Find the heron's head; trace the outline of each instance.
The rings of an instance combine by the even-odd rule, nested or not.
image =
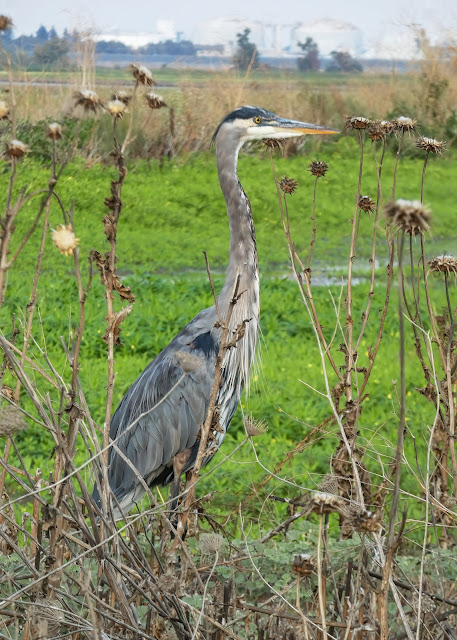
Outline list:
[[[236,139],[240,145],[248,141],[264,139],[284,139],[309,134],[336,134],[340,131],[319,125],[279,117],[275,114],[262,108],[251,106],[243,106],[233,111],[223,119],[215,133],[214,138],[216,142],[219,136],[228,136]]]

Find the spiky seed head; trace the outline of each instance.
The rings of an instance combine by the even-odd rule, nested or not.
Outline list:
[[[5,148],[5,156],[8,158],[22,158],[25,154],[29,152],[29,147],[24,143],[16,139],[14,139],[6,143]]]
[[[7,16],[3,15],[0,15],[0,32],[3,32],[8,30],[12,28],[13,26],[13,22],[11,18]]]
[[[116,119],[118,118],[122,118],[126,112],[127,106],[125,102],[115,99],[117,100],[112,100],[108,102],[106,106],[107,110],[112,117]]]
[[[292,572],[302,577],[310,576],[315,569],[315,563],[313,557],[309,554],[299,554],[294,556],[292,564]]]
[[[268,428],[267,423],[263,420],[257,420],[251,415],[253,414],[249,414],[243,418],[243,422],[246,432],[249,437],[254,437],[263,435],[267,432]]]
[[[416,130],[417,120],[405,116],[401,116],[391,121],[394,127],[394,131],[408,133],[414,132]]]
[[[345,128],[349,128],[357,130],[362,130],[367,129],[370,125],[371,121],[365,117],[359,116],[351,116],[347,118]]]
[[[380,125],[385,135],[388,136],[392,135],[394,133],[395,129],[393,122],[386,120],[382,120],[384,121],[381,121]]]
[[[327,163],[323,161],[318,161],[314,160],[309,164],[308,168],[312,175],[313,175],[317,178],[325,176],[325,175],[329,168]]]
[[[443,255],[434,258],[428,262],[429,270],[431,272],[440,272],[448,274],[457,274],[457,261],[455,257],[448,255]]]
[[[54,123],[50,123],[47,128],[47,137],[54,140],[58,140],[62,138],[62,127],[59,123],[55,122]]]
[[[146,93],[145,97],[147,101],[148,105],[151,109],[159,109],[163,107],[167,107],[168,106],[162,96],[158,94],[153,91],[149,91],[151,92]]]
[[[78,91],[74,94],[76,106],[81,106],[87,111],[91,110],[95,113],[102,104],[97,94],[91,90],[86,89]]]
[[[201,551],[203,555],[214,555],[220,552],[223,547],[224,543],[224,538],[222,535],[215,533],[203,533],[200,537],[199,543]]]
[[[419,201],[410,201],[401,199],[388,203],[385,207],[385,213],[394,228],[403,230],[404,232],[415,236],[429,231],[429,225],[431,217],[430,211]]]
[[[17,406],[11,405],[6,405],[0,409],[0,436],[9,436],[16,432],[24,431],[28,426],[24,418],[23,414]]]
[[[298,182],[294,179],[286,176],[282,176],[279,183],[280,189],[286,194],[293,194],[298,186]]]
[[[52,230],[52,240],[54,244],[59,250],[63,254],[67,256],[69,255],[73,255],[73,252],[79,243],[79,239],[75,235],[72,227],[69,223],[69,225],[59,225],[56,230]]]
[[[426,137],[421,137],[416,141],[416,146],[418,149],[426,151],[427,153],[442,154],[445,149],[445,141],[439,141],[435,139]]]
[[[145,66],[138,63],[132,63],[129,67],[132,74],[135,79],[141,84],[148,86],[152,86],[154,83],[150,70]]]
[[[371,198],[370,196],[366,195],[364,196],[359,196],[358,206],[361,209],[365,212],[370,213],[374,212],[375,208],[375,203]]]
[[[371,122],[368,128],[368,136],[372,142],[382,140],[386,137],[386,132],[383,127],[381,122],[377,120]]]
[[[327,474],[318,485],[317,488],[320,492],[332,494],[336,495],[338,492],[338,481],[337,477],[333,474]]]
[[[1,100],[0,101],[0,120],[3,120],[8,119],[9,113],[9,106],[5,101]]]
[[[127,107],[131,99],[131,95],[129,95],[126,91],[122,90],[120,90],[112,94],[111,99],[114,100],[118,100],[122,102],[123,102]]]
[[[204,364],[204,360],[200,357],[196,355],[187,352],[179,351],[175,353],[179,365],[185,373],[189,373],[201,368]]]
[[[282,148],[283,144],[283,141],[279,139],[267,138],[269,139],[263,139],[262,141],[265,146],[272,149],[277,148]]]

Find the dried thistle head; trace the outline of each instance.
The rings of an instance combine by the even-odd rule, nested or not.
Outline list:
[[[383,140],[386,136],[386,132],[380,121],[376,120],[370,122],[368,129],[368,136],[372,142]]]
[[[330,473],[330,474],[325,475],[321,482],[317,486],[318,491],[335,495],[337,495],[338,491],[338,480],[335,475]]]
[[[200,542],[200,548],[203,555],[214,555],[222,550],[224,543],[224,538],[221,534],[213,533],[203,533],[200,537],[199,544]]]
[[[421,150],[423,150],[427,153],[442,154],[445,149],[445,141],[439,141],[435,139],[426,137],[419,137],[416,143],[416,147]]]
[[[127,92],[123,90],[120,90],[112,94],[111,99],[112,100],[118,100],[122,102],[127,106],[128,106],[132,96],[127,93]]]
[[[396,229],[400,229],[411,235],[418,235],[429,231],[429,225],[431,217],[430,211],[419,201],[409,201],[402,199],[398,199],[387,204],[384,209],[387,217]]]
[[[0,15],[0,32],[3,32],[8,30],[12,28],[13,26],[13,22],[11,18],[7,16],[3,15]]]
[[[359,116],[351,116],[347,118],[344,128],[349,128],[357,130],[363,130],[369,128],[371,121],[365,117]]]
[[[371,198],[370,196],[366,195],[364,196],[359,196],[358,206],[361,209],[365,212],[370,213],[374,212],[375,208],[375,203]]]
[[[187,352],[179,351],[175,354],[179,365],[185,373],[189,373],[201,368],[204,363],[203,359],[196,355]]]
[[[410,118],[411,117],[400,116],[392,121],[393,127],[394,127],[394,131],[398,132],[409,133],[416,131],[417,120]]]
[[[59,249],[61,253],[67,256],[69,255],[73,255],[73,252],[79,243],[79,239],[75,235],[72,227],[69,223],[69,225],[59,225],[56,230],[52,230],[52,240],[55,246]]]
[[[141,84],[148,86],[152,86],[154,83],[150,70],[145,66],[138,63],[132,63],[129,67],[132,74],[135,79]]]
[[[9,436],[16,432],[24,431],[28,426],[21,411],[17,406],[8,404],[0,409],[0,437],[5,436]]]
[[[395,127],[392,121],[384,120],[380,122],[380,126],[386,136],[389,136],[393,134],[395,130]]]
[[[74,94],[76,106],[81,106],[87,111],[91,110],[95,113],[98,108],[102,106],[100,99],[96,93],[91,90],[86,89],[78,91]]]
[[[310,554],[306,554],[302,553],[294,556],[292,564],[292,572],[299,576],[304,577],[311,575],[315,569],[315,562],[313,558]]]
[[[286,176],[282,176],[279,183],[280,189],[286,194],[293,194],[298,186],[298,182],[294,179]]]
[[[151,92],[146,93],[145,97],[149,107],[152,109],[159,109],[163,107],[167,107],[168,106],[162,96],[158,94],[153,91],[149,91]]]
[[[55,122],[54,123],[50,123],[47,127],[47,137],[54,140],[58,140],[62,138],[62,127],[59,123]]]
[[[0,120],[3,120],[8,119],[9,115],[9,106],[5,101],[1,100],[0,101]]]
[[[120,100],[112,100],[108,102],[106,106],[107,110],[111,116],[115,119],[119,119],[123,117],[126,111],[127,107],[126,103]]]
[[[279,139],[267,138],[269,139],[263,139],[262,141],[267,148],[273,149],[278,148],[282,148],[283,144],[283,141]]]
[[[263,420],[257,420],[251,415],[253,414],[249,414],[243,418],[243,422],[246,432],[249,437],[254,437],[263,435],[267,432],[268,428],[267,423]]]
[[[447,255],[443,255],[434,258],[428,262],[429,270],[431,272],[440,272],[448,274],[457,274],[457,260],[453,256]]]
[[[10,159],[14,158],[18,159],[23,157],[23,156],[30,151],[29,146],[16,139],[14,139],[6,143],[5,148],[5,157]]]
[[[326,162],[314,160],[309,164],[308,168],[311,174],[315,176],[317,178],[325,176],[325,175],[328,170],[328,165]]]

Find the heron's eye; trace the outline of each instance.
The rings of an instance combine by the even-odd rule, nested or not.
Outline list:
[[[255,125],[256,124],[260,124],[261,122],[262,121],[260,116],[258,116],[254,118]]]

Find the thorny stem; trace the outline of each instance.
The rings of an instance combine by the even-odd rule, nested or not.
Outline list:
[[[358,131],[360,150],[360,158],[358,184],[352,225],[352,229],[347,281],[347,290],[345,302],[346,310],[347,354],[347,367],[345,379],[345,390],[348,402],[352,400],[352,373],[356,363],[354,350],[353,339],[352,296],[352,279],[359,223],[360,219],[359,206],[359,200],[361,192],[361,184],[363,168],[364,134],[360,130]]]
[[[424,191],[425,175],[429,154],[428,150],[425,156],[423,168],[422,172],[421,185],[421,204],[423,204],[424,200]]]
[[[342,376],[330,352],[330,348],[325,339],[318,317],[312,294],[311,286],[310,271],[306,269],[298,256],[290,234],[290,229],[286,221],[286,216],[288,220],[288,212],[284,213],[283,200],[282,200],[273,160],[272,151],[270,148],[270,162],[276,187],[282,222],[287,241],[291,266],[298,285],[303,296],[308,300],[317,332],[322,345],[323,345],[326,355],[333,369],[339,380],[342,380]],[[299,263],[302,273],[298,273],[295,261]],[[306,286],[306,293],[303,288],[303,279],[305,280]]]
[[[398,164],[401,152],[403,140],[404,138],[404,131],[402,131],[401,134],[395,159],[394,170],[393,174],[392,197],[393,201],[395,199],[396,187],[397,172]]]
[[[405,418],[406,408],[405,355],[405,337],[403,303],[403,289],[404,285],[403,276],[403,259],[404,237],[405,233],[403,230],[399,239],[398,256],[398,310],[399,332],[400,347],[399,351],[400,361],[400,417],[397,432],[397,443],[395,459],[395,475],[390,516],[389,520],[388,539],[388,549],[392,548],[394,543],[395,529],[395,520],[397,515],[399,500],[403,449],[406,424]]]
[[[312,233],[312,239],[309,246],[310,246],[306,266],[307,269],[310,269],[310,267],[314,250],[317,230],[316,221],[316,200],[317,184],[319,176],[316,176],[314,182],[313,196],[312,215],[313,226]]]

